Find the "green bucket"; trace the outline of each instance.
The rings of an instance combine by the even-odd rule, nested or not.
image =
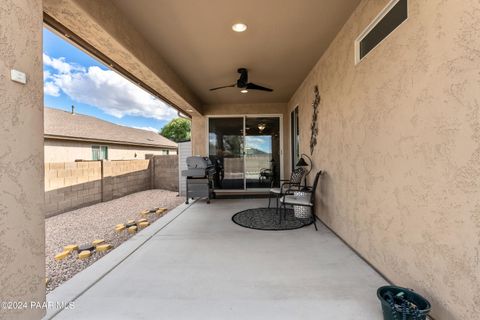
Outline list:
[[[377,296],[381,303],[384,319],[385,320],[425,320],[431,308],[430,303],[423,297],[410,289],[394,286],[382,286],[377,291]]]

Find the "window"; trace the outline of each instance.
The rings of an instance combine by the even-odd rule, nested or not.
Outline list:
[[[300,157],[299,140],[299,128],[298,109],[298,105],[291,113],[291,160],[292,158],[291,164],[292,170],[295,169],[295,166],[298,161]]]
[[[107,160],[108,158],[108,146],[92,146],[92,160]]]
[[[407,0],[392,0],[387,7],[383,10],[357,39],[355,43],[355,57],[356,63],[360,62],[364,57],[400,25],[404,21],[408,18],[408,11]]]

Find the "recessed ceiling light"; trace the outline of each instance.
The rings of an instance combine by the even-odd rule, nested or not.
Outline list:
[[[193,112],[193,109],[186,109],[187,112]]]
[[[243,32],[247,29],[247,25],[243,23],[237,23],[232,26],[232,30],[236,32]]]
[[[244,94],[244,93],[248,93],[248,90],[244,89],[240,91],[240,92]]]

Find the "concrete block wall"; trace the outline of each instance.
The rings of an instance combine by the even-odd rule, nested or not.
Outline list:
[[[48,217],[74,209],[118,198],[136,192],[152,189],[178,190],[178,155],[163,155],[144,160],[107,161],[109,160],[56,163],[45,163],[45,205],[46,217]]]
[[[103,201],[106,201],[124,196],[136,192],[152,189],[151,177],[152,173],[150,162],[150,160],[128,160],[124,161],[103,161],[103,189],[104,193],[103,197]]]
[[[178,161],[178,155],[166,155],[164,156],[157,156],[153,158],[154,183],[153,188],[174,191],[179,191]]]
[[[97,203],[101,201],[101,161],[93,161],[91,162],[50,163],[45,163],[45,208],[47,217],[76,208]]]

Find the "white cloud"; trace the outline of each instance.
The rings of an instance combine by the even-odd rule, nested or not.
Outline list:
[[[133,128],[139,129],[143,130],[152,131],[156,133],[160,132],[159,131],[159,129],[152,127],[143,127],[133,126]]]
[[[85,68],[82,67],[76,64],[72,64],[65,62],[65,58],[61,57],[62,58],[52,58],[47,55],[48,54],[43,53],[43,61],[44,65],[51,67],[60,73],[69,73],[73,71],[85,71]]]
[[[268,136],[246,136],[246,140],[245,142],[248,149],[248,147],[264,151],[265,152],[271,152],[271,138]]]
[[[104,70],[96,66],[85,68],[72,64],[67,63],[64,58],[52,58],[44,53],[44,64],[56,70],[58,72],[48,75],[51,82],[74,101],[91,105],[96,107],[108,114],[120,118],[126,115],[147,117],[162,120],[169,120],[177,116],[176,111],[165,103],[150,94],[115,72],[111,70]],[[52,87],[50,92],[56,93]]]
[[[44,81],[45,81],[51,78],[51,73],[49,71],[45,70],[44,69],[43,76]]]
[[[51,82],[44,82],[44,94],[52,96],[57,97],[60,95],[60,88],[53,83]]]

